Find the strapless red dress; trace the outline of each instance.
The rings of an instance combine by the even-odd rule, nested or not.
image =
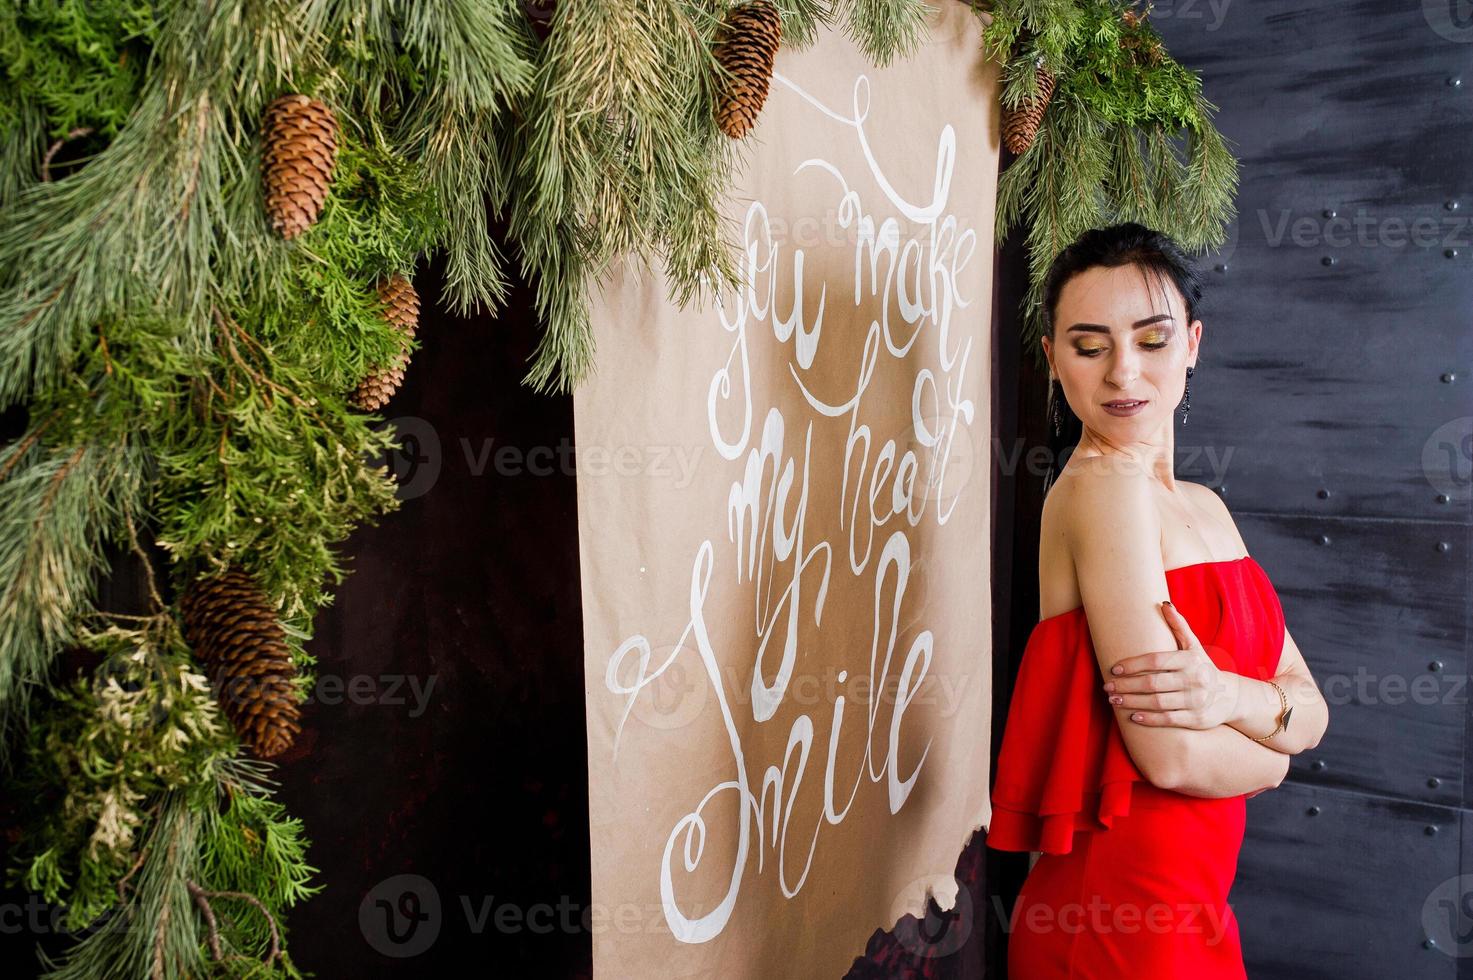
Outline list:
[[[1042,852],[1025,881],[1009,923],[1008,976],[1013,980],[1120,980],[1124,978],[1224,980],[1245,978],[1238,924],[1227,899],[1235,874],[1245,826],[1246,796],[1210,800],[1159,789],[1147,782],[1132,760],[1105,692],[1083,606],[1039,621],[1029,637],[1010,704],[992,793],[993,813],[985,844],[1000,850]],[[1279,599],[1265,572],[1250,555],[1235,560],[1200,563],[1166,570],[1169,595],[1217,667],[1262,680],[1275,675],[1284,645],[1284,620]]]

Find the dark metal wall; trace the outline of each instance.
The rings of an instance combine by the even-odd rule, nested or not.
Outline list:
[[[1473,219],[1473,6],[1463,1],[1166,3],[1150,14],[1175,58],[1198,71],[1240,165],[1239,219],[1222,254],[1204,260],[1208,293],[1200,360],[1192,382],[1190,424],[1178,430],[1178,473],[1222,493],[1252,552],[1279,590],[1289,627],[1331,707],[1330,728],[1318,748],[1296,757],[1283,787],[1249,800],[1247,835],[1231,902],[1239,917],[1250,978],[1473,978],[1473,787],[1464,768],[1473,724],[1468,707],[1473,531]],[[1011,664],[1036,617],[1036,481],[1024,473],[1016,482],[1016,550],[1001,559],[1013,572],[1011,646],[999,649],[997,711],[1006,710]],[[1038,428],[1044,382],[1024,372],[1020,429]],[[1003,895],[1019,869],[1004,858],[988,872]]]

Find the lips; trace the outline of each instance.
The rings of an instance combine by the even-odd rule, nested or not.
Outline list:
[[[1104,406],[1118,408],[1127,408],[1145,404],[1145,400],[1114,400],[1109,402],[1104,403]]]

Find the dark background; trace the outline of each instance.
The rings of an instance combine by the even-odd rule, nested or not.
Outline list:
[[[1464,770],[1471,724],[1465,687],[1470,652],[1473,422],[1473,252],[1473,8],[1467,2],[1351,2],[1158,3],[1151,16],[1173,57],[1198,72],[1240,166],[1239,220],[1225,249],[1201,263],[1207,275],[1201,355],[1191,385],[1190,422],[1177,430],[1178,474],[1222,493],[1251,552],[1278,588],[1287,624],[1331,708],[1330,728],[1316,749],[1297,756],[1282,787],[1249,800],[1246,839],[1230,901],[1240,919],[1247,972],[1251,978],[1473,978],[1473,878],[1473,789]],[[997,613],[1012,617],[996,647],[994,757],[1017,661],[1037,616],[1037,548],[1042,479],[1023,472],[1000,482],[998,534]],[[1046,374],[1027,369],[1007,392],[999,431],[1042,441]],[[992,854],[988,871],[1009,908],[1026,866],[1026,855]],[[991,962],[1002,963],[1002,929],[993,915]],[[1462,907],[1461,933],[1449,928],[1449,911]],[[1004,267],[1016,270],[1020,255],[1004,253]]]
[[[1473,451],[1473,280],[1468,265],[1473,246],[1473,8],[1456,2],[1157,3],[1150,16],[1177,60],[1197,71],[1241,166],[1240,216],[1222,253],[1208,258],[1202,355],[1192,382],[1190,425],[1178,429],[1179,475],[1218,489],[1283,600],[1288,626],[1331,704],[1331,726],[1319,748],[1296,758],[1284,786],[1254,798],[1233,901],[1250,977],[1473,978],[1473,946],[1447,928],[1449,908],[1473,906],[1473,827],[1465,768],[1473,519],[1467,471]],[[578,919],[589,902],[587,778],[571,397],[535,395],[518,383],[538,337],[528,292],[519,286],[503,316],[456,318],[439,308],[440,266],[420,270],[422,348],[386,415],[407,437],[395,462],[406,497],[401,510],[350,539],[351,573],[319,620],[311,649],[343,692],[305,710],[303,736],[279,769],[282,802],[303,822],[325,892],[290,913],[290,947],[298,964],[322,977],[438,975],[474,962],[480,972],[567,978],[589,975],[592,937]],[[1017,236],[999,252],[994,330],[994,758],[1017,664],[1038,609],[1036,556],[1042,473],[1003,468],[1016,444],[1043,445],[1046,376],[1020,348],[1016,308],[1027,280]],[[879,930],[849,976],[1003,977],[1006,935],[1001,919],[1026,871],[1026,856],[985,850],[979,835],[957,861],[968,899],[960,917],[937,915],[919,928],[956,953],[917,958]],[[412,894],[431,917],[393,956],[375,899]],[[13,928],[14,915],[0,925],[6,974],[30,974],[35,942],[58,951],[64,937]],[[0,895],[9,909],[25,908],[25,894]]]

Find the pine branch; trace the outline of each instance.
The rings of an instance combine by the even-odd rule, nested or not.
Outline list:
[[[0,528],[0,600],[0,756],[8,767],[13,732],[27,721],[30,698],[46,681],[46,672],[54,656],[75,637],[78,621],[90,612],[96,577],[107,569],[104,546],[123,518],[142,509],[143,461],[127,444],[43,445],[35,428],[26,437],[0,454]],[[44,416],[37,428],[50,423]]]
[[[775,4],[782,16],[782,43],[784,47],[799,51],[808,47],[816,40],[819,27],[828,23],[833,14],[830,8],[832,0],[776,0]]]
[[[114,141],[68,180],[26,185],[0,216],[0,407],[8,406],[54,383],[75,346],[94,322],[145,310],[159,310],[204,325],[207,295],[222,287],[213,261],[219,251],[240,248],[258,254],[273,245],[263,228],[225,233],[222,187],[254,183],[256,174],[244,171],[255,118],[265,98],[301,70],[320,62],[322,13],[328,1],[226,0],[214,5],[177,4],[160,27],[151,69],[135,110]],[[251,263],[246,257],[225,265],[238,269]]]
[[[884,66],[896,59],[912,56],[925,39],[928,29],[928,18],[935,9],[923,0],[848,0],[843,29],[877,65]]]

